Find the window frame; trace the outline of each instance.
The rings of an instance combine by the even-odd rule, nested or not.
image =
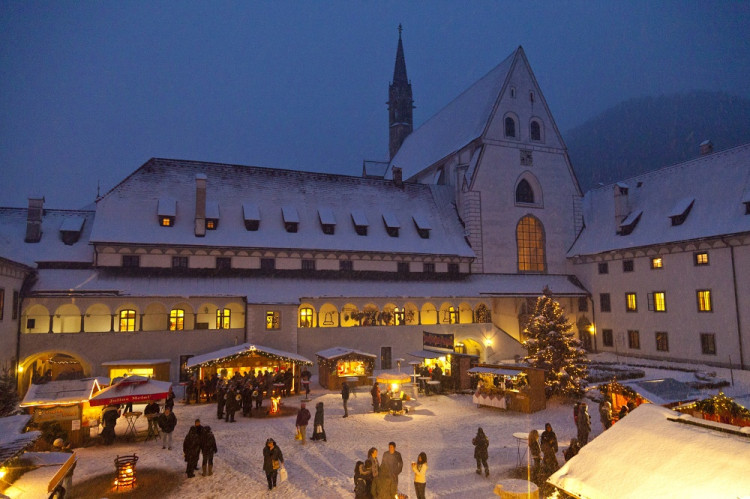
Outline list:
[[[298,328],[312,328],[314,323],[313,319],[314,317],[314,310],[310,307],[300,307],[298,314]]]
[[[276,269],[275,262],[275,258],[261,258],[260,261],[260,269],[264,271],[275,271]]]
[[[627,260],[623,260],[622,265],[623,273],[629,273],[634,272],[634,260],[632,259],[625,259]]]
[[[658,270],[663,269],[663,257],[659,256],[660,257],[652,257],[650,261],[651,263],[650,268],[654,270]]]
[[[216,270],[223,271],[232,270],[232,257],[215,257],[215,266]]]
[[[598,274],[601,275],[606,275],[609,273],[608,262],[599,262],[597,266]]]
[[[640,335],[639,330],[627,330],[628,342],[628,348],[634,350],[640,350]]]
[[[349,272],[353,271],[353,261],[351,260],[339,260],[339,269],[340,271]]]
[[[715,333],[700,333],[701,351],[702,355],[710,355],[714,356],[717,355],[716,341],[716,337]]]
[[[542,142],[542,126],[539,120],[535,119],[531,119],[529,126],[529,136],[531,141],[536,142]],[[536,125],[536,138],[534,132],[535,132],[534,125]]]
[[[519,219],[517,223],[515,232],[516,240],[517,272],[521,273],[542,274],[547,272],[546,232],[543,223],[536,217],[530,214],[526,214]]]
[[[710,265],[709,253],[706,251],[701,251],[693,253],[694,262],[694,266],[706,266]]]
[[[436,272],[435,266],[435,262],[423,262],[423,273],[429,273],[431,274]]]
[[[122,255],[121,266],[124,268],[140,268],[140,255]]]
[[[625,311],[629,313],[633,313],[638,312],[637,297],[637,293],[635,292],[629,291],[625,293],[625,305],[626,303]],[[632,297],[632,302],[631,300]]]
[[[600,301],[600,312],[607,313],[611,313],[611,293],[600,293],[599,295]],[[604,306],[606,301],[606,307]]]
[[[169,315],[169,327],[168,325],[170,331],[180,331],[184,330],[185,310],[183,309],[176,308],[170,310]],[[180,312],[182,313],[180,317]]]
[[[281,315],[280,311],[276,310],[266,310],[266,317],[265,330],[268,331],[278,330],[281,329]]]
[[[136,332],[136,322],[138,315],[136,309],[123,309],[118,312],[119,324],[118,332]],[[126,326],[123,330],[123,323]]]
[[[613,330],[609,328],[603,328],[602,331],[602,338],[603,346],[610,347],[614,347],[614,337]]]
[[[668,332],[664,331],[655,331],[655,341],[656,351],[661,352],[669,352],[669,345]]]
[[[231,329],[231,309],[227,308],[217,308],[216,315],[216,329],[220,330],[224,330]]]
[[[5,288],[0,288],[0,321],[4,320],[5,297]]]
[[[301,270],[303,271],[310,272],[314,272],[316,269],[316,260],[314,259],[302,259],[301,262]]]
[[[658,313],[667,313],[666,296],[666,291],[660,291],[654,291],[648,294],[648,310]],[[662,298],[659,300],[659,296]]]
[[[503,125],[504,137],[506,138],[517,139],[517,131],[516,133],[517,125],[516,121],[513,117],[508,115],[504,118]]]
[[[185,256],[172,256],[172,269],[189,269],[189,257]]]
[[[697,309],[698,313],[712,313],[714,310],[713,306],[712,291],[711,289],[698,289],[696,291]]]

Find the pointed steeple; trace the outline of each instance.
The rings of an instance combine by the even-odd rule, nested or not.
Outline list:
[[[413,103],[411,85],[407,77],[406,67],[401,33],[403,29],[400,23],[398,28],[399,34],[398,45],[392,83],[389,86],[389,99],[388,103],[389,117],[389,148],[390,158],[393,158],[405,139],[413,130]]]

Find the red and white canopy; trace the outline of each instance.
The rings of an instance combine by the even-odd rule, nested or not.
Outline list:
[[[128,403],[139,403],[146,402],[153,400],[165,399],[171,386],[170,382],[155,380],[141,376],[130,376],[117,383],[98,392],[89,401],[91,406],[117,405]]]

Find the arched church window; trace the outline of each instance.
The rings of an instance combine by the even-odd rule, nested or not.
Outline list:
[[[519,272],[545,272],[545,240],[543,227],[540,221],[534,216],[528,215],[520,220],[517,226],[517,242],[518,268]]]
[[[537,121],[532,121],[530,125],[530,137],[532,141],[541,141],[541,127],[539,122]]]
[[[511,117],[509,116],[505,118],[505,136],[514,138],[516,137],[515,124],[515,120]]]
[[[533,189],[530,184],[526,179],[522,179],[518,184],[516,190],[516,195],[515,193],[517,203],[525,203],[534,204],[534,193]]]

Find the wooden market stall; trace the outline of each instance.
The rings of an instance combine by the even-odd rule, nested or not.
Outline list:
[[[75,380],[53,381],[41,384],[32,384],[20,405],[32,415],[32,424],[37,427],[50,422],[57,423],[67,434],[68,440],[74,448],[81,445],[89,435],[92,428],[98,429],[101,408],[90,406],[89,401],[92,396],[101,389],[96,377]]]
[[[473,395],[473,402],[479,406],[489,406],[519,412],[530,413],[546,409],[546,403],[544,370],[526,366],[481,364],[469,370],[470,374],[478,378],[476,390]]]
[[[370,385],[376,355],[353,349],[341,347],[334,347],[316,353],[318,363],[319,383],[322,387],[332,390],[340,390],[343,379],[351,382],[352,378],[356,378],[355,386]]]
[[[215,373],[225,379],[231,378],[236,373],[255,372],[256,375],[265,370],[276,373],[280,371],[291,371],[293,375],[292,391],[299,394],[301,366],[314,364],[308,359],[295,353],[286,352],[263,346],[245,343],[238,345],[192,357],[186,362],[186,368],[198,371],[199,379],[203,379],[207,376],[211,377]]]
[[[413,366],[416,373],[420,373],[424,376],[429,376],[434,377],[435,368],[440,368],[440,385],[441,391],[450,390],[458,391],[471,389],[471,378],[469,375],[469,370],[478,364],[479,358],[475,355],[465,354],[454,352],[437,351],[428,349],[409,353],[407,354],[422,361],[418,364],[409,363]]]
[[[113,379],[130,376],[142,376],[162,381],[170,381],[170,359],[148,359],[130,360],[125,359],[105,362],[101,365],[108,369],[110,378]]]

